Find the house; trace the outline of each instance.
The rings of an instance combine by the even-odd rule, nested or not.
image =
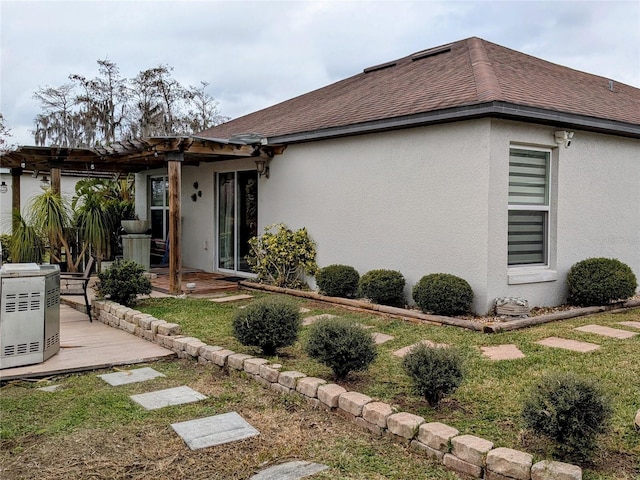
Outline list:
[[[241,134],[256,133],[262,144],[286,146],[285,151],[268,162],[268,175],[258,176],[253,159],[230,160],[183,168],[182,260],[185,265],[241,275],[249,270],[244,259],[247,239],[272,223],[283,222],[292,228],[306,227],[317,244],[319,266],[337,263],[352,265],[361,273],[377,268],[401,270],[407,280],[407,292],[424,274],[446,272],[468,280],[475,293],[474,310],[480,313],[490,310],[496,297],[515,296],[527,299],[532,306],[553,306],[566,301],[566,273],[575,262],[594,256],[619,258],[640,277],[640,89],[552,63],[474,37],[423,51],[371,68],[344,80],[201,132],[198,137],[218,139],[243,138]],[[166,223],[166,201],[158,193],[166,183],[165,173],[139,175],[139,181],[152,186],[148,208],[155,225]]]

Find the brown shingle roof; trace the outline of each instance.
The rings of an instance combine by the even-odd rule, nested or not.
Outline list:
[[[267,137],[278,137],[305,132],[316,132],[331,128],[352,126],[455,108],[466,107],[496,102],[576,115],[640,126],[640,89],[615,82],[611,91],[609,79],[571,69],[473,37],[440,47],[422,52],[376,67],[372,67],[357,75],[201,132],[199,135],[212,138],[228,138],[235,134],[257,132]]]

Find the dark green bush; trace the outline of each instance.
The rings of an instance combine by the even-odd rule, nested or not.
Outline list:
[[[329,296],[350,298],[348,297],[353,297],[357,294],[358,284],[360,278],[359,274],[353,267],[345,265],[330,265],[319,270],[316,276],[316,282],[320,291],[324,294]]]
[[[98,274],[99,281],[96,285],[98,292],[103,296],[122,305],[131,307],[135,305],[138,295],[151,293],[152,287],[150,280],[145,275],[145,271],[143,266],[134,261],[116,261],[110,268]]]
[[[372,270],[366,273],[360,278],[359,285],[359,295],[370,300],[375,303],[392,306],[396,306],[401,307],[405,305],[404,291],[405,279],[400,272],[392,270],[380,269],[376,270]]]
[[[260,347],[265,355],[274,355],[278,348],[292,345],[296,342],[301,326],[301,320],[298,305],[284,298],[271,296],[259,299],[242,309],[238,310],[233,320],[233,329],[234,335],[243,345]]]
[[[568,273],[567,282],[569,293],[568,302],[574,305],[584,306],[605,305],[613,301],[626,299],[634,295],[637,285],[637,279],[630,267],[616,259],[602,258],[589,258],[573,265]]]
[[[406,373],[411,377],[416,393],[424,397],[431,406],[436,406],[443,397],[455,391],[463,380],[463,363],[462,358],[458,350],[448,347],[432,347],[421,343],[412,349],[405,357],[403,361],[403,367]]]
[[[612,411],[609,399],[605,396],[597,384],[590,380],[570,373],[548,375],[534,387],[525,401],[522,414],[525,423],[528,428],[557,442],[558,452],[564,456],[586,457],[595,446],[596,436],[606,430]]]
[[[343,379],[352,371],[364,371],[374,361],[377,355],[377,350],[372,335],[360,325],[338,318],[322,320],[311,326],[309,336],[305,349],[308,355],[331,368],[336,378]]]
[[[420,280],[414,287],[412,294],[413,299],[423,312],[429,312],[440,315],[453,315],[465,313],[470,311],[473,299],[473,291],[467,281],[459,277],[449,274],[439,273],[424,276]]]

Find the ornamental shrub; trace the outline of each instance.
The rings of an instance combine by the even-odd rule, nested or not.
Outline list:
[[[297,341],[301,323],[299,309],[296,304],[284,298],[270,296],[257,300],[243,309],[238,310],[233,320],[233,330],[235,338],[244,345],[259,347],[265,355],[275,355],[278,348],[292,345]]]
[[[404,291],[405,279],[400,272],[392,270],[380,269],[376,270],[372,270],[366,273],[360,278],[359,285],[359,296],[370,299],[372,302],[385,305],[401,307],[405,305]]]
[[[315,323],[310,328],[310,333],[305,348],[308,355],[331,368],[337,379],[344,379],[351,371],[365,371],[378,355],[372,335],[360,325],[338,318],[332,318]]]
[[[152,285],[149,279],[145,275],[144,267],[140,264],[134,261],[116,261],[110,268],[98,274],[99,281],[97,282],[96,287],[100,295],[107,297],[120,304],[131,307],[135,305],[137,300],[138,295],[151,293]]]
[[[459,351],[450,347],[433,347],[421,343],[412,349],[405,357],[403,361],[403,367],[406,373],[411,377],[416,393],[424,397],[430,405],[435,407],[443,397],[455,391],[463,380],[463,362]]]
[[[309,236],[305,227],[294,232],[281,223],[266,227],[263,235],[249,239],[250,253],[246,258],[253,271],[258,275],[258,281],[280,287],[299,288],[306,286],[302,279],[302,274],[314,275],[317,271],[315,242]],[[275,229],[275,233],[271,231]]]
[[[561,373],[546,376],[531,390],[524,403],[522,416],[526,426],[538,434],[548,437],[556,442],[558,451],[562,456],[586,456],[594,448],[597,435],[606,431],[607,425],[612,413],[611,403],[596,383],[589,379],[580,377],[572,373]]]
[[[423,312],[429,312],[441,315],[453,315],[465,313],[470,311],[473,299],[473,292],[468,282],[461,278],[450,274],[439,273],[424,276],[420,280],[414,287],[412,294],[413,299]]]
[[[637,279],[630,267],[617,259],[601,258],[589,258],[573,265],[568,273],[567,282],[569,293],[568,302],[574,305],[584,306],[605,305],[613,301],[626,299],[634,295],[637,287]]]
[[[330,265],[319,270],[316,276],[316,282],[321,292],[326,295],[337,297],[353,297],[357,294],[358,284],[360,278],[359,274],[353,267],[345,265]]]
[[[8,234],[2,234],[0,237],[0,249],[2,253],[1,264],[5,263],[9,261],[10,256],[9,256],[11,248],[11,243],[12,237]]]

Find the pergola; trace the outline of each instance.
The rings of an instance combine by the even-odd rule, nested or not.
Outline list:
[[[183,165],[197,166],[201,163],[243,158],[255,158],[257,162],[268,161],[276,155],[281,154],[285,147],[269,145],[258,135],[250,134],[228,140],[207,138],[195,136],[166,136],[120,141],[104,147],[100,146],[89,148],[73,148],[54,146],[21,146],[0,156],[0,167],[11,168],[12,182],[12,210],[20,209],[20,181],[23,171],[27,170],[44,174],[48,173],[51,177],[51,187],[55,193],[60,191],[60,172],[84,172],[89,175],[100,172],[110,172],[116,174],[136,173],[151,169],[166,168],[168,173],[169,193],[169,243],[172,247],[169,252],[170,293],[176,294],[181,293],[181,201],[181,178]]]

